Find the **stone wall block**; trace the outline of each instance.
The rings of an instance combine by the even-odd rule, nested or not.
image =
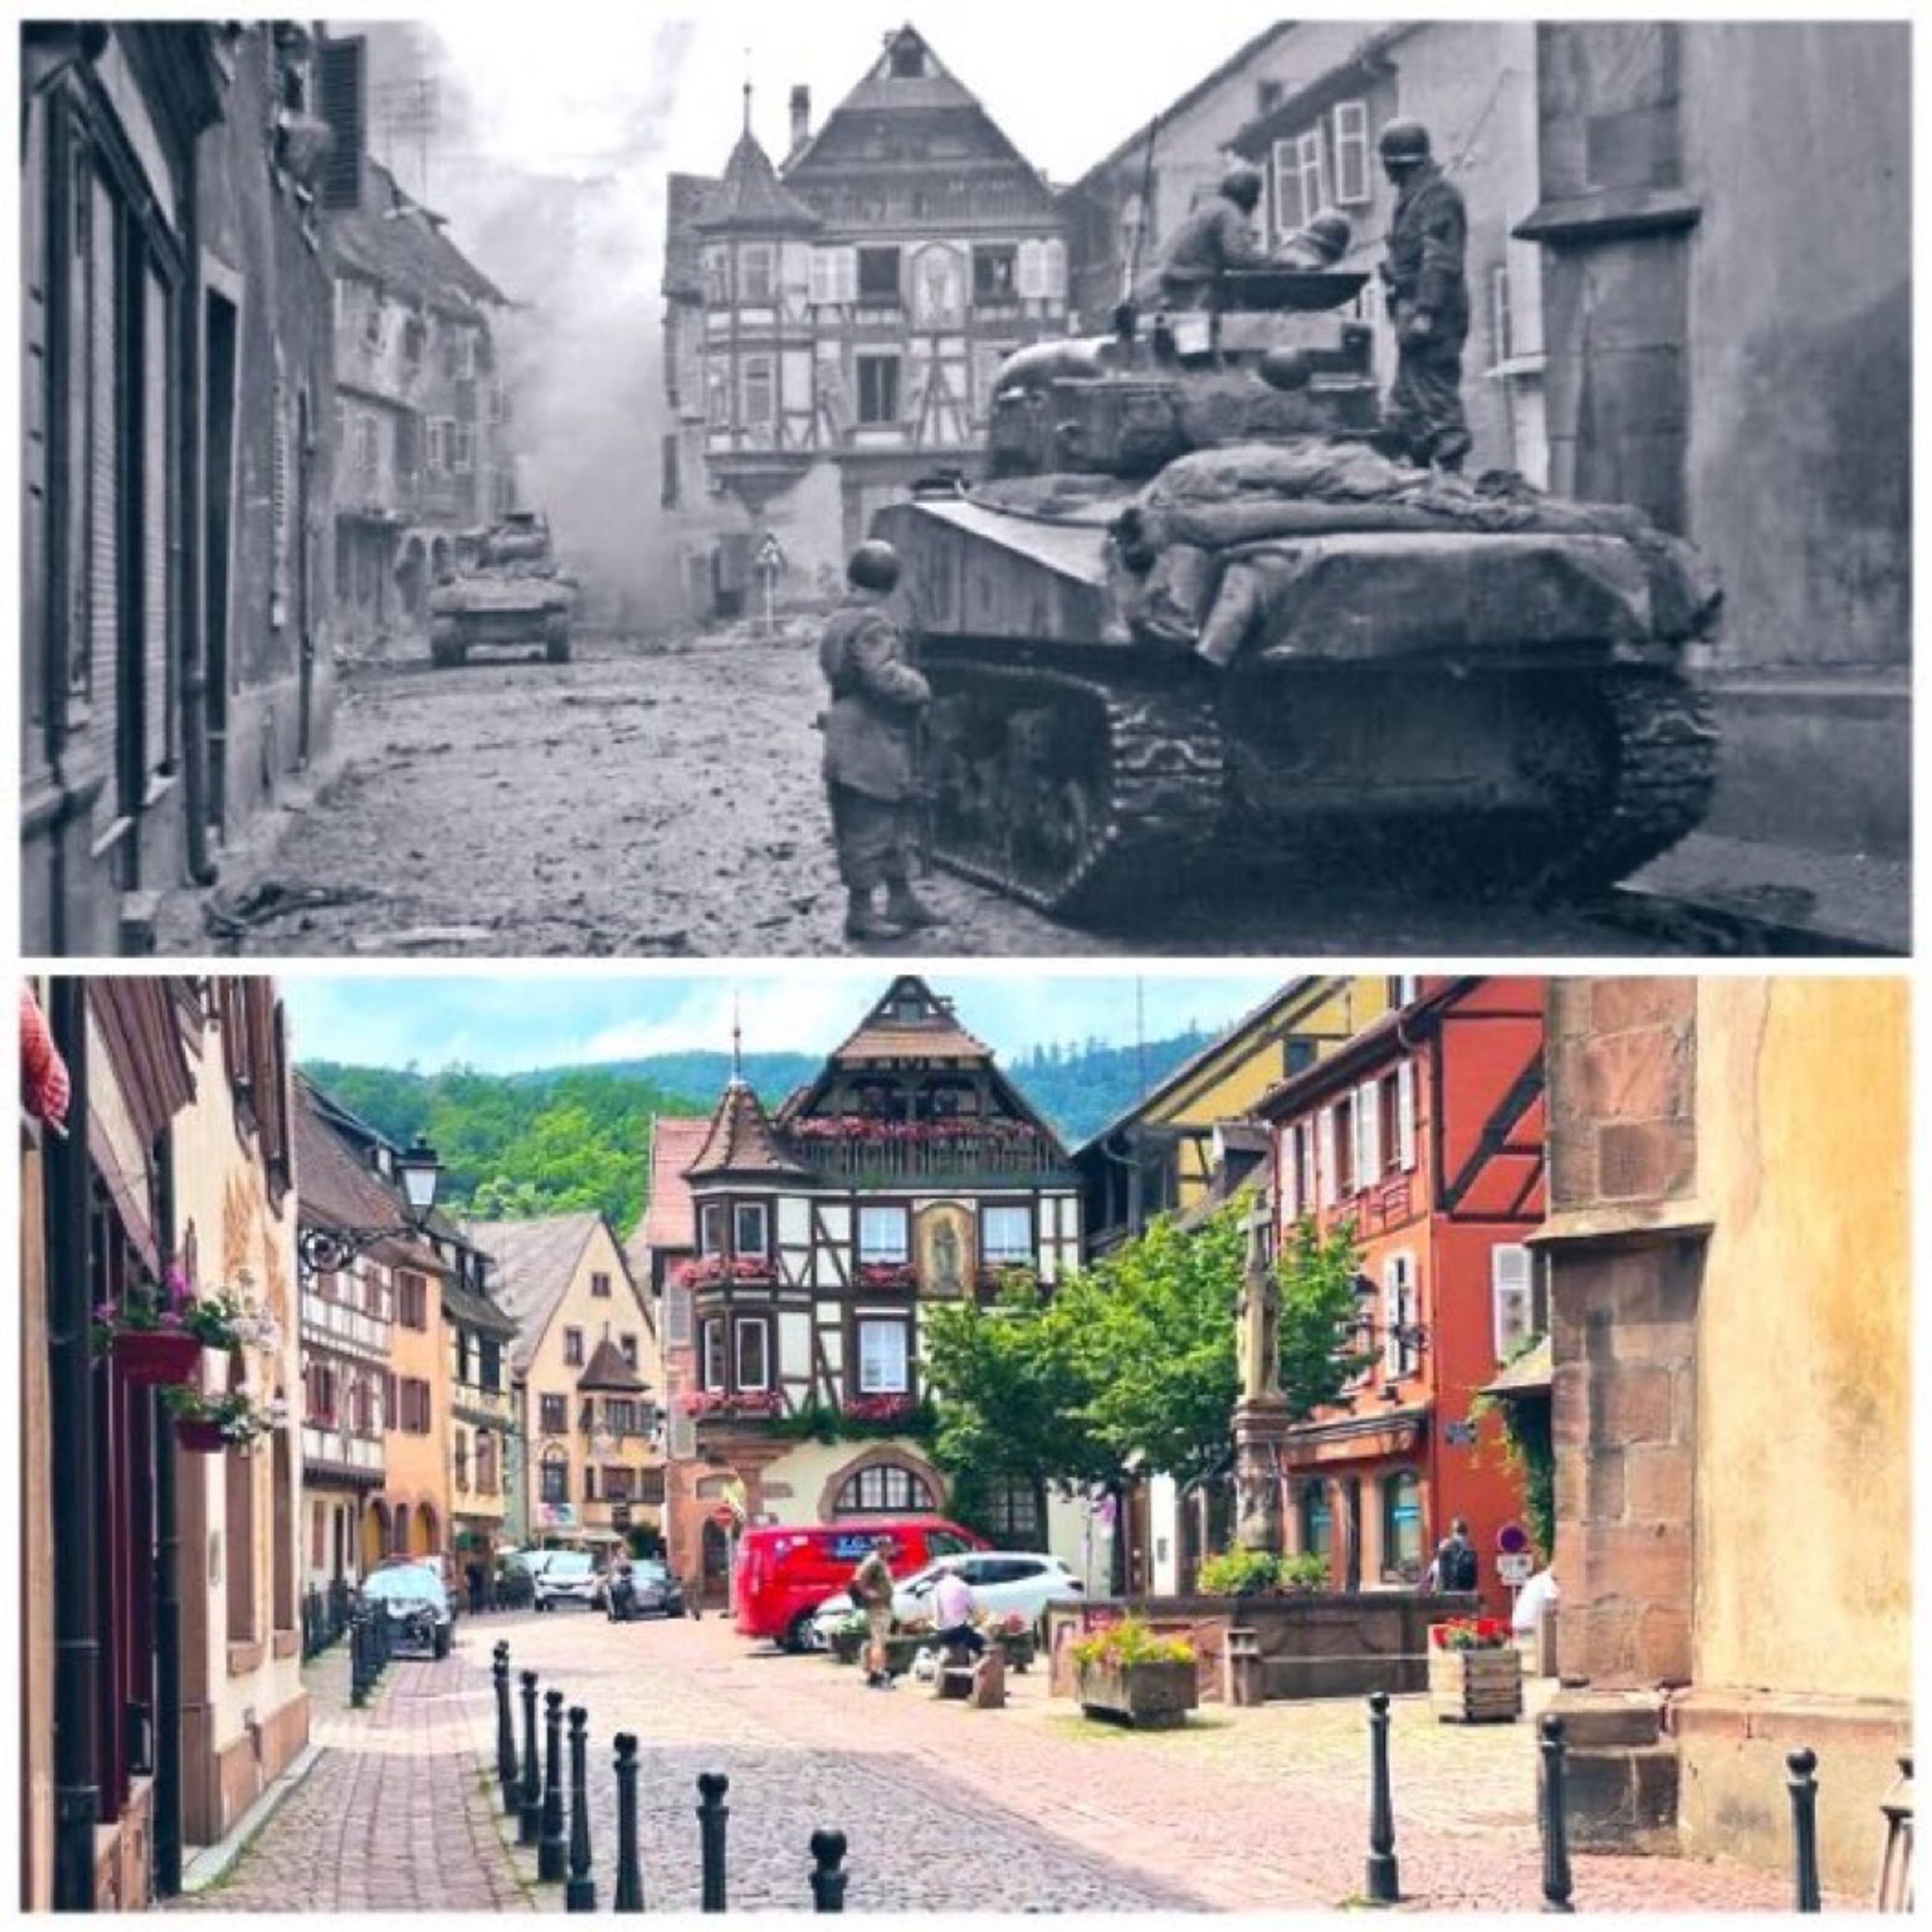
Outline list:
[[[1634,1124],[1612,1123],[1603,1128],[1599,1140],[1599,1175],[1602,1196],[1606,1201],[1656,1200],[1688,1191],[1695,1177],[1695,1135],[1691,1122],[1652,1122]]]
[[[1688,1117],[1694,1099],[1694,1080],[1688,1037],[1682,1030],[1659,1026],[1599,1037],[1576,1051],[1576,1069],[1581,1090],[1579,1107],[1605,1120],[1634,1122]]]
[[[1694,1457],[1692,1447],[1680,1440],[1669,1445],[1641,1447],[1629,1451],[1624,1460],[1626,1515],[1634,1522],[1662,1522],[1681,1526],[1690,1521],[1694,1481]]]
[[[1692,1553],[1690,1527],[1628,1523],[1596,1525],[1591,1534],[1587,1585],[1595,1595],[1641,1605],[1660,1605],[1688,1609],[1691,1600]]]
[[[1588,1030],[1601,1034],[1612,1034],[1635,1028],[1656,1025],[1683,1026],[1694,1019],[1696,1005],[1696,980],[1690,977],[1620,977],[1595,979],[1584,982],[1581,992],[1587,995]],[[1580,1009],[1586,1002],[1573,994],[1573,1003]]]
[[[1673,1371],[1660,1368],[1631,1366],[1620,1369],[1609,1381],[1601,1404],[1601,1438],[1620,1448],[1673,1441]]]

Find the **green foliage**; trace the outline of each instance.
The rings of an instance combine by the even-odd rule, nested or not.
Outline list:
[[[1075,1665],[1082,1670],[1094,1667],[1120,1669],[1142,1663],[1192,1663],[1197,1660],[1194,1646],[1184,1638],[1156,1636],[1144,1619],[1129,1615],[1070,1645]]]
[[[1475,1419],[1493,1414],[1498,1420],[1506,1463],[1523,1477],[1525,1522],[1540,1559],[1546,1566],[1553,1556],[1555,1524],[1554,1472],[1555,1463],[1551,1424],[1551,1402],[1547,1398],[1507,1398],[1479,1394],[1472,1399],[1469,1413]],[[1543,1334],[1530,1334],[1511,1351],[1506,1367],[1545,1342]]]
[[[1279,1581],[1281,1559],[1270,1551],[1236,1548],[1206,1558],[1199,1567],[1198,1586],[1204,1594],[1215,1596],[1243,1596],[1272,1591]]]
[[[793,1440],[813,1439],[825,1444],[837,1441],[892,1438],[930,1439],[938,1428],[938,1413],[929,1397],[899,1417],[877,1420],[848,1413],[844,1409],[812,1398],[796,1410],[771,1419],[765,1426],[765,1434]]]
[[[1329,1589],[1331,1581],[1331,1570],[1328,1558],[1313,1551],[1282,1557],[1279,1566],[1279,1583],[1284,1590],[1297,1594],[1315,1594]]]
[[[1276,1273],[1282,1299],[1281,1345],[1281,1386],[1297,1421],[1334,1401],[1350,1379],[1368,1366],[1370,1356],[1346,1345],[1357,1313],[1355,1284],[1361,1261],[1352,1222],[1343,1223],[1323,1238],[1313,1217],[1304,1217],[1295,1227],[1277,1259]]]

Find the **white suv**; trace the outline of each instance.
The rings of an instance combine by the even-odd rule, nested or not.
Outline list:
[[[932,1617],[931,1596],[944,1567],[955,1566],[973,1592],[977,1609],[1002,1615],[1018,1614],[1030,1625],[1036,1623],[1048,1604],[1083,1594],[1083,1585],[1060,1558],[1046,1552],[991,1550],[967,1552],[932,1563],[895,1585],[894,1615],[902,1623]],[[842,1593],[821,1604],[813,1615],[813,1642],[826,1648],[831,1630],[852,1614],[851,1597]]]
[[[548,1553],[547,1560],[534,1572],[534,1607],[540,1611],[554,1609],[560,1603],[577,1604],[588,1608],[593,1604],[600,1577],[591,1555],[584,1551],[562,1550]]]

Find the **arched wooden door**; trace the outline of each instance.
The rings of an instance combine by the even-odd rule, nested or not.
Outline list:
[[[703,1526],[702,1547],[702,1605],[707,1607],[723,1607],[728,1601],[729,1544],[726,1530],[707,1518]]]

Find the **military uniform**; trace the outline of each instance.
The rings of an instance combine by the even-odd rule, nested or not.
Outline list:
[[[1466,217],[1463,196],[1435,165],[1428,164],[1419,167],[1402,185],[1388,233],[1382,274],[1398,345],[1398,372],[1386,401],[1385,429],[1415,462],[1459,463],[1471,444],[1461,397],[1462,356],[1469,327],[1469,302],[1464,268]],[[1431,318],[1430,333],[1410,341],[1407,326],[1419,311]]]
[[[927,681],[906,662],[903,634],[876,597],[852,596],[835,611],[820,643],[820,665],[834,699],[824,719],[824,769],[841,877],[852,895],[863,897],[882,883],[902,894],[909,874],[917,786],[914,758],[918,713],[931,698]]]
[[[1203,306],[1223,270],[1260,266],[1266,258],[1241,207],[1224,195],[1218,195],[1193,211],[1175,233],[1164,254],[1158,277],[1158,298],[1169,307],[1185,308]]]

